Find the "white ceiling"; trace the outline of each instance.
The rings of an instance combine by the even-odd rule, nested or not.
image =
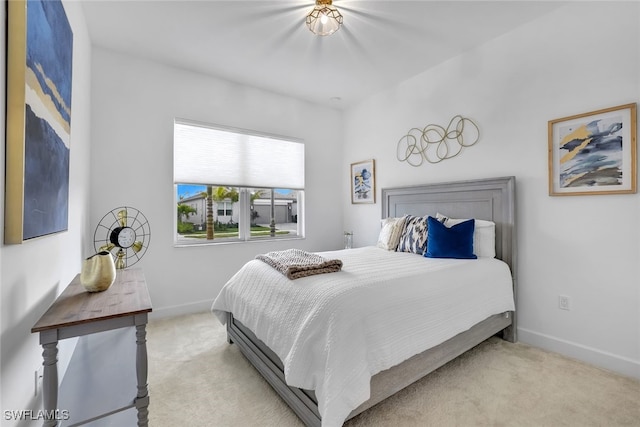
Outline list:
[[[336,108],[345,108],[366,96],[413,76],[431,67],[509,31],[559,7],[564,2],[552,1],[380,1],[334,0],[334,4],[344,16],[344,26],[332,36],[319,37],[310,32],[304,24],[305,15],[316,2],[307,0],[218,1],[156,0],[83,0],[83,6],[92,43],[96,45],[222,78],[231,81],[289,95]]]

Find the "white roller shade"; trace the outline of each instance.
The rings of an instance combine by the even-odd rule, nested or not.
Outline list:
[[[264,135],[264,136],[211,127],[205,125],[176,120],[174,124],[174,184],[211,184],[228,186],[282,188],[304,190],[304,143],[292,141]]]

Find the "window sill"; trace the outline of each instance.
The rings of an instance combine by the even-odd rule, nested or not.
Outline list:
[[[253,239],[249,240],[233,240],[215,241],[208,241],[204,238],[202,242],[194,242],[174,241],[174,247],[177,248],[200,247],[205,246],[222,246],[227,245],[250,244],[258,243],[287,241],[300,240],[304,240],[306,237],[300,236],[291,237],[287,236],[288,237],[274,238]]]

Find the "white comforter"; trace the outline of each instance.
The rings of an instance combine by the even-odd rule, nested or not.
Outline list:
[[[489,258],[473,260],[433,259],[407,253],[390,252],[374,247],[319,253],[328,258],[340,258],[343,262],[343,271],[291,280],[260,260],[251,260],[229,280],[213,303],[212,310],[222,323],[226,322],[225,312],[230,312],[276,353],[283,362],[286,382],[291,386],[315,390],[323,427],[340,426],[352,410],[369,398],[371,376],[395,365],[468,329],[491,315],[515,309],[510,270],[504,262]]]

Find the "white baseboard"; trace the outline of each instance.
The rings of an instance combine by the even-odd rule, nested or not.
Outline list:
[[[586,346],[522,328],[518,328],[518,340],[523,343],[561,354],[590,364],[605,369],[633,378],[640,379],[640,361],[634,360],[610,353]]]
[[[206,300],[203,301],[186,304],[155,309],[150,313],[149,318],[151,320],[155,320],[190,314],[205,312],[210,310],[214,300]]]

